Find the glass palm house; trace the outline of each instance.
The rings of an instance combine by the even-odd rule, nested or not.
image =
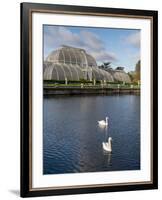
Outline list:
[[[124,72],[123,68],[119,68],[119,67],[115,70],[111,69],[107,70],[99,68],[97,65],[96,60],[83,49],[63,45],[58,49],[53,51],[49,54],[44,62],[43,69],[43,76],[44,80],[70,80],[74,81],[85,80],[89,80],[91,81],[95,79],[97,81],[105,81],[109,82],[120,81],[124,82],[129,83],[131,82],[130,78],[127,73]]]

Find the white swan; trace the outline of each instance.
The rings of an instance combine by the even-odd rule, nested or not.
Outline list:
[[[107,126],[108,124],[108,117],[106,117],[106,120],[104,120],[98,121],[99,125],[103,126]]]
[[[108,139],[108,142],[104,142],[102,143],[103,147],[104,150],[108,152],[112,152],[112,138],[110,136]]]

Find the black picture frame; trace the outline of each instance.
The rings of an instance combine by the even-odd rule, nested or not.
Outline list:
[[[158,12],[150,10],[139,10],[125,9],[90,7],[79,6],[63,5],[46,4],[26,3],[21,3],[21,177],[21,186],[20,190],[21,197],[32,197],[37,196],[58,195],[77,194],[88,193],[110,192],[119,191],[140,190],[151,189],[158,189]],[[152,54],[152,80],[151,84],[152,92],[151,98],[152,104],[152,129],[153,135],[152,140],[152,178],[151,182],[146,183],[130,184],[125,185],[123,184],[119,184],[111,186],[96,186],[61,188],[52,189],[48,189],[44,188],[36,189],[31,188],[31,150],[32,119],[31,121],[32,102],[31,104],[32,98],[31,94],[32,88],[32,57],[31,48],[32,41],[31,34],[32,12],[40,12],[53,13],[51,12],[67,13],[91,15],[115,15],[127,17],[148,18],[152,20]]]

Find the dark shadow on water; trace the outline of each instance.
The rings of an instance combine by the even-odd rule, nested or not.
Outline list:
[[[20,197],[20,191],[15,189],[16,190],[13,189],[11,189],[8,191],[16,196]]]
[[[43,94],[43,97],[47,99],[54,98],[60,98],[64,97],[65,98],[74,97],[72,98],[77,97],[75,98],[82,97],[95,97],[114,96],[118,97],[123,96],[129,96],[131,95],[128,93],[118,93],[102,94],[88,93],[90,94],[85,93],[87,94]],[[131,94],[133,96],[140,96],[140,93],[134,93],[136,94]]]

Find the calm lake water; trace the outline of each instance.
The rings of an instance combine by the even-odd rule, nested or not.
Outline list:
[[[95,172],[104,171],[127,170],[136,170],[140,169],[140,96],[136,95],[111,95],[107,96],[52,96],[44,97],[44,103],[43,108],[44,112],[43,117],[43,172],[45,174],[75,173],[80,172]],[[112,153],[105,153],[102,147],[102,142],[105,142],[110,135],[113,139],[112,144]],[[109,128],[107,129],[99,127],[96,121],[104,119],[109,115]]]

